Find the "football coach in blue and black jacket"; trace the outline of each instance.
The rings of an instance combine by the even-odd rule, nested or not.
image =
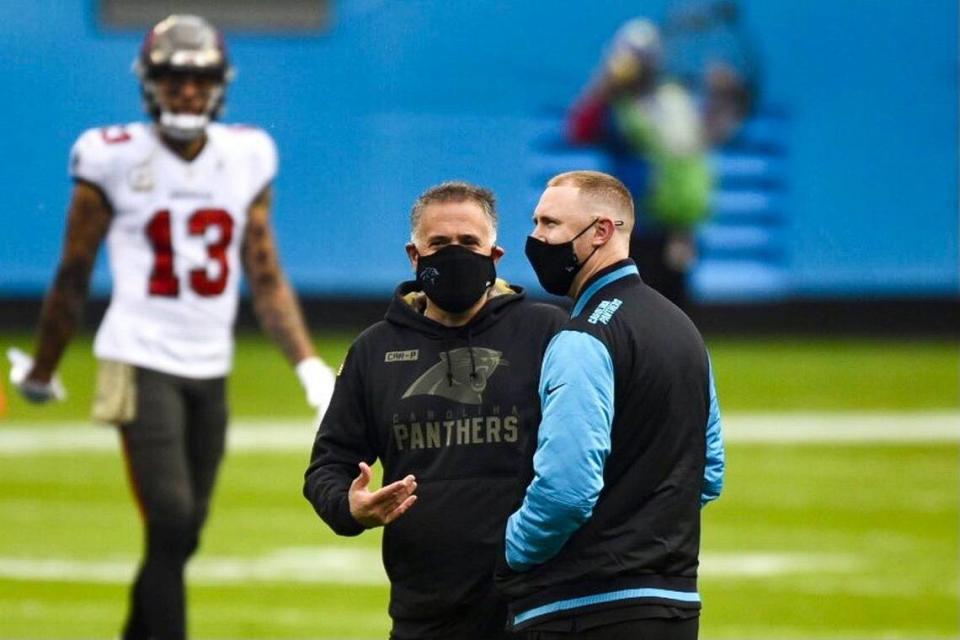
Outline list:
[[[709,357],[699,332],[683,312],[643,282],[628,255],[634,212],[632,197],[620,181],[601,172],[577,171],[553,177],[537,205],[525,252],[546,291],[571,297],[575,303],[568,323],[550,342],[544,357],[539,388],[542,416],[533,463],[534,473],[520,508],[507,519],[504,557],[497,571],[497,587],[510,599],[508,626],[536,640],[567,638],[689,640],[697,638],[701,602],[697,587],[701,508],[719,495],[723,481],[724,455],[718,402]]]

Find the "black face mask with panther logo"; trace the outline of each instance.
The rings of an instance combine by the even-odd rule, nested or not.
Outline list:
[[[496,278],[496,271],[492,256],[475,253],[462,245],[449,245],[432,254],[419,257],[417,269],[417,280],[422,290],[431,301],[445,311],[452,313],[461,313],[471,308],[494,283]]]

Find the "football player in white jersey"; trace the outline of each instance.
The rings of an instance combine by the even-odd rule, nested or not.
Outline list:
[[[269,134],[257,128],[229,126],[215,122],[223,107],[225,86],[233,75],[220,34],[201,17],[174,14],[156,25],[148,34],[134,66],[152,122],[92,129],[80,136],[72,151],[70,171],[74,183],[61,262],[43,306],[34,361],[19,359],[11,373],[23,395],[41,403],[59,394],[54,372],[79,319],[97,250],[106,238],[114,287],[109,308],[96,336],[94,351],[100,362],[94,417],[118,425],[133,487],[145,524],[145,554],[131,593],[130,610],[122,637],[173,640],[186,637],[183,567],[197,545],[224,446],[226,425],[225,380],[232,363],[234,321],[241,268],[246,273],[259,321],[295,367],[311,405],[323,410],[332,392],[335,375],[315,354],[294,294],[280,266],[270,222],[271,185],[277,166],[276,150]]]

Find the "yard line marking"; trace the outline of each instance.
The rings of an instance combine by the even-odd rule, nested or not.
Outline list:
[[[188,577],[191,582],[211,585],[240,584],[252,582],[280,582],[384,585],[388,582],[381,563],[379,549],[366,548],[356,549],[328,547],[279,549],[259,557],[199,556],[188,565]],[[0,578],[35,581],[125,584],[131,582],[137,567],[137,558],[86,559],[0,557]]]
[[[761,578],[789,574],[823,574],[827,573],[852,574],[862,569],[863,563],[854,556],[842,554],[786,552],[762,552],[744,553],[722,552],[702,552],[700,556],[699,576],[710,578],[716,577],[733,578]]]
[[[937,412],[885,413],[838,413],[747,413],[724,416],[724,434],[728,442],[741,443],[790,443],[879,444],[960,442],[960,412]]]
[[[115,451],[119,446],[116,428],[82,421],[41,423],[6,422],[0,421],[0,455],[27,455],[72,453],[82,451]],[[288,419],[275,421],[265,420],[239,420],[233,422],[228,430],[228,446],[233,451],[251,451],[308,452],[313,444],[315,429],[309,422]]]
[[[250,557],[198,556],[188,567],[188,578],[193,584],[216,585],[281,582],[357,585],[387,585],[388,581],[381,563],[380,550],[374,548],[315,547],[280,548],[263,555]],[[857,558],[848,555],[781,552],[759,553],[701,553],[701,575],[708,577],[743,578],[766,578],[789,574],[821,575],[826,573],[853,574],[863,566]],[[48,582],[66,582],[116,584],[128,584],[136,572],[137,560],[133,558],[113,558],[90,560],[50,558],[0,557],[0,579]]]
[[[724,440],[731,443],[809,444],[825,443],[841,445],[927,443],[960,442],[960,411],[890,413],[874,412],[836,413],[732,413],[723,415]],[[115,429],[85,422],[29,423],[0,421],[0,456],[8,456],[117,450],[118,444]],[[263,451],[286,452],[309,452],[313,442],[316,427],[307,420],[248,420],[235,420],[228,431],[229,449],[235,452]]]

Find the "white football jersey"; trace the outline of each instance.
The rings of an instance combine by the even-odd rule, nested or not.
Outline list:
[[[115,360],[176,375],[195,378],[221,377],[229,373],[233,354],[233,328],[241,276],[240,250],[251,202],[275,176],[278,156],[271,137],[261,129],[213,123],[207,127],[207,143],[194,161],[186,162],[161,143],[150,123],[135,123],[86,131],[72,147],[70,177],[92,183],[102,190],[114,211],[106,241],[113,284],[111,303],[95,337],[94,352],[99,358]]]

